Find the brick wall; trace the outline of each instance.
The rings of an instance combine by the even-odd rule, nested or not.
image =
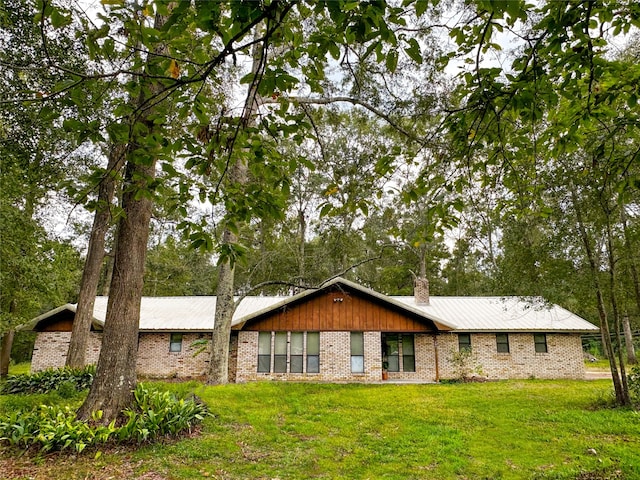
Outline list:
[[[173,377],[193,377],[205,375],[209,365],[210,350],[207,349],[195,357],[193,355],[197,348],[191,348],[191,343],[202,338],[209,338],[210,334],[204,334],[192,333],[183,335],[181,352],[169,352],[170,333],[150,333],[142,332],[139,336],[137,367],[137,373],[142,376],[162,378]],[[35,372],[51,368],[63,367],[66,359],[71,332],[39,332],[36,337],[30,371]],[[86,359],[89,364],[97,363],[100,352],[102,333],[91,332],[87,349]]]
[[[190,347],[193,342],[204,338],[208,339],[211,334],[186,333],[182,335],[182,348],[180,352],[169,352],[171,333],[152,333],[142,332],[139,336],[139,340],[137,364],[137,373],[142,376],[151,377],[196,377],[205,375],[209,364],[210,352],[209,348],[193,357],[198,347]]]
[[[548,353],[535,353],[533,334],[509,334],[510,353],[497,353],[495,334],[471,334],[472,350],[471,366],[478,366],[484,376],[490,379],[523,378],[584,378],[585,373],[580,335],[547,334]],[[320,332],[320,373],[257,373],[258,331],[239,331],[237,337],[233,335],[230,347],[229,374],[230,381],[281,380],[335,382],[373,382],[381,380],[381,332],[364,332],[365,372],[357,375],[351,372],[350,351],[350,332]],[[205,375],[208,368],[209,349],[194,357],[191,343],[200,338],[208,338],[210,334],[184,334],[181,352],[169,352],[170,333],[140,333],[138,368],[139,375],[153,377],[195,377]],[[48,368],[64,366],[71,332],[39,332],[36,338],[31,367],[33,372]],[[410,380],[428,382],[436,380],[434,336],[430,334],[415,334],[416,372],[389,372],[389,380]],[[455,378],[457,373],[452,361],[452,355],[459,350],[457,334],[441,334],[436,336],[439,374],[441,379]],[[86,358],[90,364],[97,362],[102,333],[91,332]]]
[[[31,364],[31,372],[33,373],[51,368],[57,368],[64,367],[67,358],[68,348],[71,336],[71,332],[39,332],[36,337]],[[86,360],[88,364],[96,363],[99,355],[102,337],[102,332],[90,332],[88,342],[86,353]]]
[[[528,333],[514,334],[509,334],[509,353],[498,353],[496,346],[496,335],[491,333],[471,334],[472,352],[471,363],[481,369],[482,375],[490,379],[523,378],[555,378],[582,379],[585,375],[585,369],[583,360],[581,339],[579,335],[567,334],[547,334],[547,353],[535,353],[533,334]],[[456,334],[442,334],[438,340],[441,378],[456,378],[455,369],[451,361],[452,353],[458,351],[458,339]]]
[[[381,338],[379,332],[364,332],[364,373],[351,373],[350,338],[350,332],[320,332],[320,349],[319,356],[320,366],[319,373],[257,373],[258,345],[258,331],[239,331],[237,365],[237,382],[244,382],[260,380],[301,381],[334,382],[364,382],[379,381],[381,377]],[[306,350],[302,361],[306,366]]]

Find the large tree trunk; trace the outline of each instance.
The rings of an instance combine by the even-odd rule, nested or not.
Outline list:
[[[143,284],[144,265],[152,207],[151,199],[144,196],[136,201],[136,193],[141,189],[146,187],[155,174],[155,162],[151,165],[141,165],[131,161],[127,164],[127,182],[139,175],[143,180],[131,189],[128,184],[123,200],[125,217],[120,222],[118,234],[118,247],[114,261],[115,266],[109,297],[101,350],[96,373],[89,395],[78,412],[78,418],[89,419],[92,411],[103,410],[103,421],[107,423],[118,416],[122,410],[130,405],[136,385],[136,369],[140,307]]]
[[[10,362],[10,358],[15,330],[7,330],[3,335],[0,344],[0,378],[4,378],[8,376],[8,371]]]
[[[234,287],[235,275],[234,268],[228,259],[220,265],[217,292],[214,329],[212,335],[212,343],[210,363],[208,372],[207,383],[219,385],[228,383],[229,347],[232,320],[235,309],[234,296]],[[236,241],[235,235],[228,231],[224,231],[223,242],[228,244]]]
[[[627,364],[636,364],[638,363],[633,342],[633,337],[628,315],[623,316],[623,327],[625,340],[625,344],[627,355]]]
[[[102,422],[106,424],[118,417],[123,410],[131,405],[136,384],[136,370],[140,309],[143,286],[144,267],[152,208],[151,195],[141,193],[149,190],[155,178],[156,153],[148,151],[143,138],[139,138],[138,129],[147,138],[159,129],[152,119],[161,100],[162,86],[156,81],[143,77],[140,97],[137,102],[138,112],[135,122],[145,127],[140,129],[132,128],[134,135],[127,148],[122,204],[124,214],[118,225],[113,275],[111,284],[101,350],[94,380],[87,398],[76,414],[79,419],[89,420],[93,411],[103,410]],[[161,61],[167,53],[167,47],[160,43],[148,57],[146,65]],[[154,29],[160,30],[169,17],[155,15]]]
[[[577,227],[586,255],[589,265],[596,299],[604,350],[609,362],[616,399],[616,402],[620,405],[628,405],[629,401],[628,390],[625,394],[616,363],[616,358],[613,350],[607,316],[599,278],[600,271],[596,259],[585,225],[581,208],[578,202],[578,195],[575,186],[571,185],[571,195],[577,222]]]
[[[12,347],[15,331],[12,329],[5,332],[2,336],[0,342],[0,378],[4,378],[8,376],[8,372]],[[12,299],[9,305],[9,314],[15,313],[16,309],[16,300]]]
[[[607,207],[605,210],[606,220],[608,261],[609,265],[609,275],[610,295],[614,320],[615,337],[618,348],[618,355],[620,374],[622,386],[622,399],[624,405],[630,405],[631,403],[629,390],[627,381],[626,370],[622,345],[622,340],[620,334],[621,327],[620,316],[617,303],[615,266],[616,262],[614,252],[614,243],[610,219],[612,214]]]
[[[81,283],[78,302],[66,361],[66,365],[72,367],[84,367],[87,346],[93,315],[94,304],[105,254],[105,237],[111,220],[111,204],[113,199],[117,177],[124,161],[124,149],[119,145],[114,145],[111,150],[106,172],[100,184],[98,194],[98,206],[95,213]]]
[[[629,233],[626,214],[624,206],[621,209],[621,219],[624,233],[626,254],[628,257],[628,266],[634,287],[634,291],[637,309],[640,314],[640,282],[637,267],[635,261],[635,253]],[[628,363],[631,364],[636,364],[637,360],[631,332],[631,328],[628,315],[623,318],[623,324]]]
[[[228,383],[229,346],[233,314],[236,306],[233,298],[235,279],[235,270],[230,259],[226,259],[220,264],[216,305],[210,362],[207,378],[207,384],[218,385]],[[253,124],[258,105],[258,99],[257,88],[259,83],[258,75],[264,68],[264,46],[256,40],[252,53],[253,57],[252,70],[254,80],[249,88],[241,119],[241,125],[244,129]],[[245,160],[240,158],[235,161],[229,170],[229,184],[244,185],[247,181],[247,165]],[[226,245],[236,242],[237,238],[229,229],[225,229],[221,242]],[[257,26],[254,38],[257,40],[259,28]],[[228,154],[233,155],[233,151]]]

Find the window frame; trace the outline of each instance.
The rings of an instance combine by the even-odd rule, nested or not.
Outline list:
[[[259,331],[258,334],[258,354],[257,373],[271,373],[272,367],[272,332],[268,331]],[[261,354],[261,347],[264,347],[268,345],[268,353],[262,350]],[[268,342],[263,341],[261,344],[260,337],[262,336],[265,340],[268,338]],[[267,365],[266,370],[264,369],[265,361],[264,363],[265,358],[267,361]],[[263,366],[261,370],[261,365]],[[261,359],[263,360],[261,363]]]
[[[399,344],[401,344],[402,360],[402,372],[411,373],[416,373],[415,354],[415,335],[407,333],[408,334],[400,334],[399,340]],[[405,353],[405,340],[410,338],[411,344],[412,354]],[[411,368],[406,368],[408,366]]]
[[[172,353],[178,353],[182,352],[183,337],[183,333],[173,332],[175,333],[170,333],[169,344],[169,352]],[[176,337],[180,338],[177,340],[173,339]],[[174,346],[177,345],[177,347]]]
[[[497,353],[501,353],[506,354],[510,353],[509,334],[501,332],[502,333],[496,333],[496,349]]]
[[[534,338],[534,347],[535,353],[548,353],[548,349],[547,334],[545,333],[535,333],[533,334]],[[542,337],[542,341],[540,341],[540,337]],[[542,347],[541,351],[538,347]]]
[[[258,346],[257,373],[279,373],[304,375],[320,373],[320,331],[259,331],[258,336]],[[291,352],[300,350],[294,346],[294,342],[298,343],[299,348],[299,339],[300,334],[302,339],[302,354]],[[292,368],[294,358],[296,358],[298,367],[294,370],[303,369],[295,372]],[[309,354],[309,341],[310,333],[313,344],[311,354]],[[266,348],[267,342],[261,343],[261,336],[268,340],[268,352]],[[268,359],[268,371],[266,367],[266,359]]]
[[[304,373],[304,361],[305,339],[304,332],[294,331],[289,332],[289,355],[288,360],[290,373]],[[297,350],[299,346],[299,353],[294,353],[294,348]]]
[[[469,333],[458,333],[458,350],[461,351],[465,350],[468,351],[472,351],[472,343],[471,334]],[[468,340],[468,342],[461,342],[462,337],[466,337]]]
[[[307,331],[304,335],[304,349],[305,361],[304,360],[305,371],[302,373],[309,374],[320,374],[320,331]],[[317,353],[309,353],[309,334],[313,334],[313,338],[317,338],[317,345],[313,344],[313,351],[317,351]],[[310,365],[310,359],[311,361],[315,360],[317,362],[312,371],[311,372]]]
[[[289,355],[289,332],[285,331],[276,331],[274,335],[273,358],[273,373],[288,373]],[[282,347],[284,347],[284,353],[282,353]]]
[[[350,332],[350,368],[352,374],[364,374],[366,369],[365,368],[365,361],[364,338],[364,332]],[[359,367],[359,365],[354,364],[354,360],[358,360],[361,359],[361,369],[353,367]],[[354,353],[354,344],[354,340],[358,342],[358,345],[355,345],[357,347],[361,347],[361,349],[356,349],[356,353]],[[363,353],[359,353],[360,350]]]

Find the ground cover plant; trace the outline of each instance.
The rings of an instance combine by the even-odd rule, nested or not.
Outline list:
[[[180,400],[172,392],[150,389],[140,382],[135,390],[133,406],[122,412],[120,419],[102,423],[102,410],[94,411],[89,422],[76,419],[76,411],[92,382],[95,372],[95,365],[82,368],[71,368],[51,369],[31,374],[10,375],[0,383],[0,392],[5,398],[0,409],[0,444],[8,445],[16,451],[21,450],[39,453],[70,450],[81,454],[88,446],[96,449],[120,443],[139,444],[165,437],[187,434],[209,414],[206,405],[194,398]]]
[[[98,459],[85,455],[74,457],[47,456],[14,458],[6,448],[1,451],[0,470],[5,478],[90,479],[110,478],[179,479],[206,478],[230,479],[263,478],[296,479],[300,478],[479,479],[640,479],[640,417],[637,411],[611,408],[611,381],[556,381],[528,380],[440,385],[360,385],[261,383],[208,387],[196,382],[154,384],[153,387],[182,397],[194,392],[208,405],[213,416],[205,419],[200,435],[182,440],[151,444],[136,449],[108,450]],[[0,403],[0,414],[7,409],[6,403]],[[35,396],[34,403],[42,402],[42,396]],[[29,396],[18,396],[28,402]]]
[[[47,393],[53,390],[61,390],[71,394],[72,391],[83,390],[89,388],[93,380],[96,370],[95,365],[89,365],[83,368],[73,368],[67,367],[56,369],[49,369],[34,373],[11,374],[4,381],[0,383],[0,393],[12,394],[23,393]]]

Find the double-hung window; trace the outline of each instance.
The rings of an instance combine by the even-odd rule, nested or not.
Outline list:
[[[307,365],[306,373],[319,373],[320,369],[320,364],[319,359],[320,349],[319,332],[307,332],[306,336],[307,344],[307,356],[306,358],[307,362],[306,367]]]
[[[534,334],[535,352],[538,353],[547,353],[548,351],[546,334],[542,333],[537,333],[539,334]]]
[[[459,333],[458,336],[459,351],[463,351],[465,350],[470,351],[471,349],[471,335],[467,333]]]
[[[351,358],[351,373],[364,373],[364,341],[363,332],[351,332],[350,340]]]
[[[287,373],[287,332],[275,332],[274,351],[274,373]]]
[[[402,337],[402,347],[403,369],[404,372],[415,372],[415,361],[414,338],[414,334],[403,334]]]
[[[500,353],[509,353],[509,341],[508,334],[504,333],[497,333],[496,336],[496,340],[497,352]]]
[[[304,334],[303,332],[292,332],[290,335],[290,373],[303,373]]]
[[[180,333],[171,333],[170,336],[170,340],[169,351],[174,353],[181,352],[182,350],[182,343],[183,335]]]
[[[271,371],[271,341],[272,337],[271,332],[259,332],[258,343],[258,362],[257,371],[261,373],[267,373]]]

